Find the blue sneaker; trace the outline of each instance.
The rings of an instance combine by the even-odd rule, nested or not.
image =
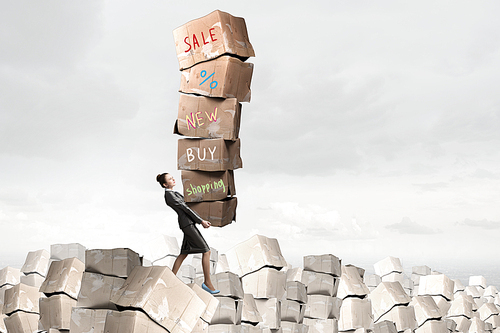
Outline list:
[[[202,283],[202,289],[203,289],[211,294],[215,294],[220,293],[220,290],[212,290],[205,285],[205,283]]]

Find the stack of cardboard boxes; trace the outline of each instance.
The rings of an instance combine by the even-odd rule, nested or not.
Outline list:
[[[189,22],[173,31],[179,65],[181,72],[180,98],[177,120],[174,127],[174,133],[190,137],[178,140],[178,168],[181,172],[185,202],[205,220],[209,220],[213,226],[223,226],[235,221],[237,201],[233,175],[234,170],[242,167],[239,134],[241,111],[241,102],[250,102],[250,86],[254,65],[243,61],[255,55],[249,40],[244,19],[231,16],[230,14],[217,10],[203,17]]]

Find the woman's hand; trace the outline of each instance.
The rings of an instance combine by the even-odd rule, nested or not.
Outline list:
[[[204,219],[201,223],[204,228],[209,228],[211,226],[211,222],[205,220]]]

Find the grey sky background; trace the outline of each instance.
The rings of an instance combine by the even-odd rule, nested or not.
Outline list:
[[[331,253],[350,263],[372,270],[373,263],[389,255],[401,258],[405,268],[425,264],[454,278],[479,274],[500,285],[497,240],[500,235],[500,98],[499,3],[494,1],[309,1],[305,2],[277,1],[238,2],[234,1],[3,1],[0,12],[0,251],[0,266],[21,267],[28,251],[46,248],[55,243],[79,242],[89,248],[128,247],[147,256],[149,243],[163,233],[181,238],[174,212],[167,207],[154,176],[167,170],[180,180],[180,172],[176,170],[177,137],[171,133],[177,113],[180,77],[171,30],[217,9],[245,18],[255,52],[251,102],[243,105],[240,135],[244,168],[234,171],[238,203],[237,224],[201,231],[211,246],[223,252],[256,233],[277,238],[287,261],[300,267],[303,255]]]

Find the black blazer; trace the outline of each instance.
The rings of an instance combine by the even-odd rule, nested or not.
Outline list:
[[[184,200],[184,197],[179,193],[175,191],[171,190],[165,190],[165,198],[166,204],[174,210],[178,215],[178,222],[181,229],[191,224],[196,223],[201,223],[203,221],[201,217],[188,207]]]

